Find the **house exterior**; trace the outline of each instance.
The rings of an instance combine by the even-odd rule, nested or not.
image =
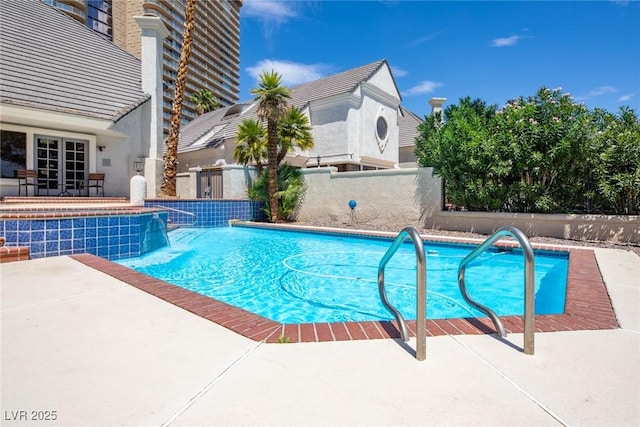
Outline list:
[[[360,67],[291,88],[291,97],[289,104],[299,108],[309,119],[315,144],[311,150],[290,152],[286,161],[297,167],[316,167],[333,166],[340,172],[364,170],[399,168],[401,163],[416,164],[413,149],[418,124],[422,122],[418,117],[400,106],[401,98],[389,65],[386,60],[381,60]],[[236,145],[236,134],[239,123],[245,119],[257,119],[255,100],[209,112],[197,118],[182,128],[179,145],[179,171],[186,172],[191,168],[212,165],[234,164],[233,152]]]
[[[104,188],[106,196],[128,196],[129,180],[135,174],[134,161],[144,161],[150,193],[155,191],[162,162],[162,54],[162,41],[168,32],[156,17],[137,17],[138,24],[142,29],[142,61],[60,11],[38,0],[0,2],[0,129],[1,133],[0,196],[18,195],[17,169],[32,169],[38,171],[39,195],[83,195],[82,184],[90,172],[106,173]]]

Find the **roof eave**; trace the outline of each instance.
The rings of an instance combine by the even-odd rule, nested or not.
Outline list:
[[[67,112],[52,110],[47,110],[30,106],[20,105],[8,103],[3,100],[0,104],[0,123],[8,123],[35,128],[62,130],[82,133],[93,134],[108,135],[122,137],[127,136],[112,129],[115,122],[109,119],[93,117]]]

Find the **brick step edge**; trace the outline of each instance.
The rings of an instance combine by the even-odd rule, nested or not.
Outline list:
[[[128,203],[129,199],[126,197],[52,197],[45,196],[29,197],[7,196],[2,199],[2,203],[7,205],[14,204],[52,204],[69,203],[73,204],[78,203],[78,204],[85,203]]]
[[[30,258],[29,247],[22,246],[10,247],[4,246],[0,246],[0,263],[19,261],[29,260]]]

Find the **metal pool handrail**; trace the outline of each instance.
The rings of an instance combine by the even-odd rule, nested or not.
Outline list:
[[[398,235],[379,263],[378,274],[378,286],[380,297],[384,305],[394,316],[400,328],[401,337],[405,342],[409,341],[409,335],[407,326],[405,320],[397,309],[390,304],[386,295],[384,283],[384,272],[386,265],[407,237],[411,238],[416,254],[417,269],[416,274],[417,297],[416,342],[416,359],[420,361],[425,360],[426,356],[426,261],[423,243],[419,234],[415,228],[411,227],[406,227]]]
[[[186,211],[168,207],[160,205],[153,205],[153,207],[156,207],[164,209],[171,211],[180,213],[193,217],[193,222],[189,224],[176,224],[178,225],[191,226],[196,224],[197,223],[197,219],[196,214]]]
[[[516,239],[522,248],[525,259],[525,272],[524,276],[525,282],[524,333],[524,354],[534,355],[534,334],[535,330],[534,319],[534,273],[535,263],[533,250],[527,237],[522,231],[514,227],[508,226],[498,230],[462,260],[459,266],[458,273],[458,279],[460,290],[464,299],[470,304],[489,316],[495,326],[497,331],[501,337],[506,337],[506,333],[502,322],[498,316],[489,308],[473,300],[468,294],[466,287],[464,278],[467,265],[480,255],[495,242],[505,236],[510,235]]]

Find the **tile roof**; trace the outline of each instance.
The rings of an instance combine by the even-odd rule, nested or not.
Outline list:
[[[367,80],[386,63],[386,60],[379,60],[379,61],[323,78],[291,88],[291,104],[301,109],[311,101],[330,97],[341,94],[351,93],[363,82]]]
[[[415,139],[419,133],[417,128],[424,120],[419,118],[417,115],[402,107],[400,107],[398,119],[399,135],[399,147],[415,146]]]
[[[197,117],[181,128],[178,146],[178,152],[184,152],[207,148],[216,148],[223,143],[226,138],[234,138],[237,131],[238,126],[242,120],[249,118],[254,120],[258,118],[255,112],[255,102],[252,101],[221,108],[215,110],[204,114]]]
[[[224,139],[234,137],[239,124],[242,120],[247,118],[256,119],[255,101],[249,101],[244,103],[222,108],[205,114],[198,117],[183,127],[179,140],[178,152],[193,151],[199,149],[216,147],[222,143]],[[310,102],[338,95],[351,93],[357,89],[360,84],[368,80],[382,67],[387,64],[386,60],[381,60],[352,69],[291,88],[291,97],[290,104],[301,109],[305,108]],[[223,128],[219,128],[218,132],[209,133],[220,124],[228,124]],[[406,124],[413,125],[412,121],[407,119]],[[407,134],[407,140],[412,139],[412,135]],[[239,111],[241,115],[235,114]]]
[[[0,0],[0,101],[4,103],[116,121],[151,97],[141,91],[141,65],[140,60],[63,13],[39,0]]]

